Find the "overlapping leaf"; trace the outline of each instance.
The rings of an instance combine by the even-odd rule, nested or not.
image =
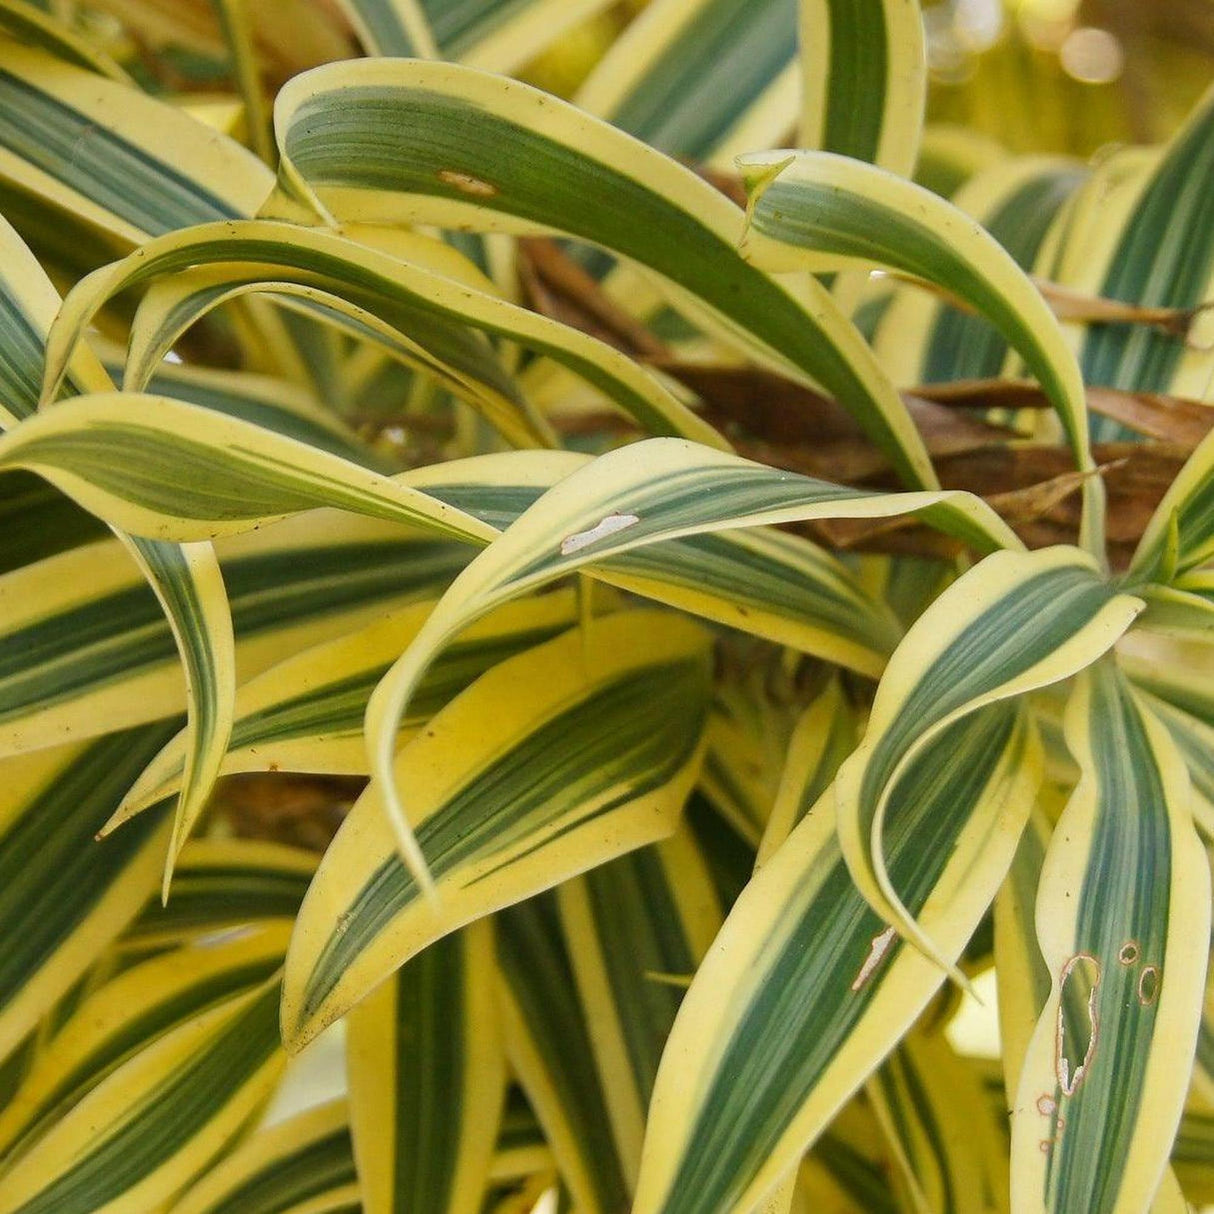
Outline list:
[[[678,617],[640,610],[593,620],[585,637],[573,631],[496,666],[448,705],[396,758],[395,772],[411,792],[411,825],[439,897],[431,903],[399,857],[397,840],[374,785],[361,797],[330,847],[299,916],[287,967],[283,1020],[287,1041],[302,1045],[427,944],[469,920],[527,896],[606,859],[671,832],[693,779],[708,705],[708,639],[698,627]]]
[[[251,993],[192,1018],[125,1062],[8,1163],[0,1179],[0,1209],[6,1214],[89,1214],[101,1209],[136,1211],[157,1208],[197,1176],[263,1106],[281,1073],[283,1060],[277,1029],[278,981],[273,981]]]
[[[823,1132],[837,1111],[902,1036],[942,981],[942,970],[901,939],[871,910],[852,882],[837,841],[828,791],[751,881],[732,909],[682,1003],[658,1076],[649,1121],[635,1208],[639,1212],[726,1211],[753,1204]],[[1011,858],[1019,830],[1040,779],[1040,751],[1016,703],[1002,700],[958,720],[918,753],[898,780],[885,825],[884,845],[892,879],[946,957],[955,959],[980,920]]]
[[[505,1083],[505,1058],[496,1019],[494,938],[490,920],[482,920],[425,948],[349,1014],[347,1044],[351,1127],[364,1208],[368,1214],[448,1214],[476,1208],[487,1186]]]
[[[1095,469],[1089,447],[1083,381],[1074,357],[1050,308],[1014,260],[991,235],[952,205],[919,186],[874,167],[832,153],[779,151],[740,158],[750,198],[743,254],[754,263],[773,272],[800,268],[820,271],[860,264],[894,269],[943,287],[985,316],[1018,352],[1052,401],[1079,469],[1088,473]],[[1093,553],[1102,554],[1103,496],[1098,478],[1085,480],[1087,541]]]
[[[7,1056],[136,915],[154,889],[169,833],[163,805],[149,811],[129,830],[98,844],[94,838],[139,772],[178,726],[172,721],[113,734],[97,742],[52,748],[3,760],[5,795],[0,814],[0,925],[7,943],[0,964],[0,1056]]]
[[[917,753],[952,723],[979,708],[1064,679],[1103,655],[1126,630],[1142,607],[1141,600],[1119,594],[1099,573],[1094,562],[1076,549],[1061,547],[1026,553],[998,553],[981,562],[951,586],[917,620],[894,655],[878,689],[863,741],[840,770],[837,786],[840,839],[844,855],[862,893],[885,919],[943,965],[945,960],[902,907],[898,891],[885,870],[880,844],[885,830],[885,797]]]
[[[647,1110],[661,1055],[685,988],[720,925],[720,911],[707,869],[688,834],[682,831],[659,845],[637,851],[562,884],[556,894],[562,926],[582,1005],[618,1154],[630,1186],[636,1182]]]
[[[869,350],[818,283],[784,284],[740,261],[735,248],[743,218],[735,205],[678,163],[558,100],[523,85],[446,64],[365,61],[320,68],[293,80],[278,96],[275,118],[281,156],[280,186],[295,204],[350,219],[466,224],[478,230],[560,231],[606,248],[651,270],[670,286],[681,308],[762,360],[800,378],[822,384],[846,404],[912,487],[934,483],[917,434]]]
[[[1136,699],[1116,667],[1107,660],[1081,675],[1066,714],[1067,738],[1083,774],[1058,823],[1045,858],[1037,904],[1037,932],[1052,986],[1026,1055],[1013,1113],[1012,1194],[1015,1211],[1070,1210],[1077,1200],[1094,1211],[1147,1207],[1160,1183],[1184,1100],[1184,1087],[1175,1081],[1191,1064],[1201,1013],[1209,932],[1209,866],[1192,824],[1184,763],[1166,731]]]
[[[577,994],[573,964],[562,931],[554,894],[544,894],[501,911],[497,917],[497,953],[500,977],[499,1005],[508,1057],[550,1142],[564,1185],[579,1209],[601,1214],[628,1208],[630,1191],[624,1167],[611,1132],[608,1098],[595,1067],[589,1027]]]
[[[46,1043],[13,1101],[0,1114],[0,1154],[22,1150],[20,1142],[47,1130],[118,1067],[192,1018],[260,986],[281,967],[290,931],[287,923],[270,921],[249,926],[244,932],[215,935],[169,951],[126,970],[87,997]]]
[[[368,736],[373,772],[412,870],[423,872],[389,769],[399,718],[421,674],[439,648],[463,627],[497,604],[585,565],[663,540],[762,524],[830,517],[869,518],[911,513],[986,550],[1000,546],[1019,547],[1019,541],[984,503],[961,493],[876,494],[802,477],[677,440],[655,439],[605,455],[567,478],[533,505],[455,581],[412,645],[377,688],[368,707]]]

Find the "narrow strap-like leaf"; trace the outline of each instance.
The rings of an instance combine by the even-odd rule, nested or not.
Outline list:
[[[927,82],[927,61],[923,17],[917,0],[800,0],[800,57],[802,73],[802,95],[799,146],[839,153],[908,176],[915,166],[922,132]]]
[[[88,995],[45,1045],[17,1097],[0,1115],[0,1153],[7,1153],[18,1139],[45,1131],[118,1067],[188,1020],[261,985],[281,967],[290,933],[287,923],[269,920],[228,937],[218,936],[204,945],[176,948],[126,970]]]
[[[350,1013],[346,1035],[351,1128],[366,1214],[457,1214],[476,1209],[488,1182],[505,1084],[505,1061],[494,1003],[496,975],[492,921],[487,918],[432,943]]]
[[[699,627],[675,615],[631,610],[592,621],[588,636],[574,630],[493,667],[433,718],[426,729],[398,753],[395,772],[410,789],[417,844],[435,883],[436,902],[430,902],[399,856],[397,840],[374,785],[359,799],[327,852],[300,914],[287,965],[283,1022],[288,1043],[302,1045],[422,948],[465,922],[537,892],[588,867],[671,833],[696,772],[708,702],[708,639]]]
[[[577,92],[574,103],[670,155],[729,169],[735,152],[780,141],[793,126],[796,108],[796,0],[654,0],[620,34]]]
[[[306,1110],[249,1137],[239,1149],[206,1172],[171,1208],[171,1214],[319,1214],[359,1209],[360,1198],[353,1156],[346,1100],[340,1099]]]
[[[3,760],[5,799],[0,815],[0,928],[7,943],[0,957],[0,1058],[8,1054],[138,913],[155,887],[155,870],[161,866],[169,829],[164,804],[149,812],[127,832],[97,844],[95,836],[137,774],[176,729],[172,721],[112,735],[100,741],[44,750]]]
[[[680,832],[658,845],[636,851],[559,886],[556,894],[560,915],[617,1148],[630,1185],[635,1184],[647,1111],[660,1058],[684,991],[719,926],[721,915],[707,869],[689,835]]]
[[[476,540],[492,537],[493,530],[444,504],[371,471],[246,422],[168,398],[122,393],[100,393],[72,399],[27,419],[0,439],[0,467],[23,467],[38,471],[112,524],[146,538],[192,541],[245,531],[305,509],[332,505],[374,518],[421,525],[453,537]]]
[[[276,121],[280,151],[280,185],[294,205],[354,219],[467,224],[477,230],[563,232],[636,262],[659,276],[692,319],[785,373],[823,386],[849,408],[911,487],[929,487],[936,482],[918,435],[870,350],[819,283],[806,281],[795,288],[748,265],[736,255],[743,217],[735,205],[683,166],[606,124],[528,86],[450,65],[408,61],[364,61],[323,67],[295,78],[277,96]]]
[[[1027,553],[998,553],[984,560],[946,590],[914,624],[893,657],[880,684],[863,742],[841,768],[837,785],[840,844],[858,886],[879,913],[929,955],[944,963],[943,958],[904,910],[882,860],[886,793],[919,749],[950,724],[974,709],[1062,680],[1095,660],[1118,640],[1141,609],[1141,600],[1120,594],[1100,576],[1093,561],[1073,547],[1059,547]]]
[[[535,503],[456,580],[408,650],[376,689],[368,708],[368,738],[373,772],[405,855],[414,850],[409,825],[391,775],[392,750],[399,719],[423,671],[442,644],[495,605],[591,563],[665,540],[749,526],[821,518],[871,518],[912,513],[985,549],[1021,546],[1011,531],[979,499],[951,492],[890,494],[848,488],[781,471],[676,439],[653,439],[602,456],[564,479]]]
[[[191,1019],[122,1065],[10,1163],[0,1184],[0,1212],[11,1214],[90,1214],[100,1209],[129,1212],[155,1209],[197,1176],[261,1107],[281,1074],[284,1059],[277,1035],[278,981],[272,981],[253,993]]]
[[[1066,712],[1067,739],[1083,774],[1052,836],[1044,863],[1037,903],[1037,933],[1053,985],[1028,1049],[1013,1111],[1012,1178],[1014,1211],[1070,1211],[1078,1203],[1095,1212],[1146,1208],[1160,1183],[1184,1100],[1184,1086],[1175,1079],[1190,1068],[1201,1014],[1209,936],[1210,882],[1207,859],[1193,828],[1185,764],[1166,730],[1144,709],[1110,659],[1082,674]]]
[[[638,1214],[719,1214],[753,1205],[819,1137],[848,1098],[900,1039],[942,981],[942,971],[897,936],[869,907],[853,884],[837,842],[828,791],[760,870],[734,905],[681,1005],[654,1088],[635,1208]],[[955,958],[967,942],[1005,873],[1041,775],[1040,750],[1017,705],[1001,701],[960,720],[921,752],[902,778],[884,839],[891,873],[928,932]],[[933,828],[932,847],[916,838],[929,822]]]
[[[552,1147],[563,1180],[579,1209],[595,1214],[608,1214],[629,1208],[629,1185],[611,1133],[607,1101],[596,1066],[584,1010],[578,999],[572,961],[562,931],[554,894],[544,894],[501,911],[497,917],[497,948],[500,977],[499,1001],[508,1057]]]
[[[1053,403],[1079,470],[1094,472],[1088,437],[1086,402],[1079,367],[1050,308],[1023,271],[995,239],[954,206],[921,187],[875,167],[831,153],[775,151],[740,158],[750,198],[743,255],[769,271],[826,270],[860,264],[898,270],[948,290],[983,314],[1021,355]],[[1084,541],[1093,554],[1103,558],[1103,495],[1100,479],[1090,475],[1085,482]]]

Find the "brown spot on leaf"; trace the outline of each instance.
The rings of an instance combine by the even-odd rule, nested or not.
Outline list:
[[[462,192],[476,197],[494,197],[498,192],[497,187],[488,182],[469,174],[460,171],[444,169],[439,171],[438,176],[443,183],[453,186]]]

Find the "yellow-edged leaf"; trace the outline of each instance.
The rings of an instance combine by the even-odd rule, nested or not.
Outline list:
[[[672,831],[695,774],[708,704],[708,645],[704,631],[683,618],[649,611],[630,611],[594,620],[585,637],[577,629],[493,667],[439,713],[396,757],[395,773],[411,790],[412,819],[419,851],[436,884],[433,903],[403,863],[378,790],[373,784],[358,801],[330,846],[299,916],[287,966],[283,1016],[285,1037],[294,1046],[303,1044],[421,949],[460,925]]]
[[[1112,661],[1103,661],[1080,676],[1067,711],[1066,737],[1083,773],[1053,834],[1045,857],[1037,903],[1037,934],[1052,986],[1027,1052],[1013,1110],[1012,1193],[1014,1211],[1071,1210],[1078,1201],[1092,1211],[1144,1209],[1161,1181],[1183,1102],[1200,1020],[1209,935],[1210,874],[1189,810],[1189,781],[1181,756],[1166,731],[1135,696]]]

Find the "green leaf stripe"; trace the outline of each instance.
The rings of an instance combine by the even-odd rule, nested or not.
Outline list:
[[[91,1149],[33,1198],[12,1209],[12,1214],[92,1214],[101,1204],[111,1201],[179,1152],[280,1049],[278,1029],[279,986],[273,983],[226,1023],[199,1052],[171,1074],[136,1107],[109,1129],[101,1131]]]
[[[301,1144],[289,1154],[276,1156],[265,1170],[255,1174],[214,1202],[204,1205],[205,1214],[287,1214],[325,1195],[358,1184],[348,1124],[343,1124],[323,1135]],[[347,1207],[352,1214],[363,1209],[359,1202],[349,1206],[325,1206],[326,1214],[343,1214]]]
[[[222,562],[237,642],[363,606],[421,598],[445,584],[467,563],[468,549],[462,545],[407,538],[369,539],[242,552]],[[0,632],[0,724],[12,722],[104,686],[116,684],[176,660],[172,631],[152,592],[132,577],[131,586],[66,607],[46,617]],[[65,585],[73,585],[73,565],[91,563],[92,555],[84,551],[59,557]],[[115,560],[122,560],[115,545]]]
[[[696,1103],[694,1121],[680,1136],[688,1145],[659,1191],[647,1187],[643,1160],[639,1209],[667,1214],[707,1214],[735,1209],[807,1097],[821,1084],[841,1046],[875,1015],[880,1019],[880,1042],[865,1046],[867,1066],[874,1067],[939,984],[924,985],[914,1006],[878,1006],[883,986],[911,946],[894,936],[876,970],[860,981],[861,967],[886,927],[854,887],[828,815],[810,814],[785,845],[789,855],[814,840],[791,899],[780,907],[777,920],[765,923],[766,939],[746,946],[757,957],[747,976],[745,998]],[[972,810],[1002,766],[1018,767],[1029,739],[1015,703],[995,703],[946,728],[922,750],[900,780],[893,796],[898,810],[887,819],[884,842],[890,874],[911,913],[917,913],[944,876]],[[693,983],[718,1000],[738,997],[714,984],[715,947]],[[756,879],[735,910],[757,902],[781,852]],[[840,1099],[865,1077],[858,1070],[840,1083]],[[678,1024],[671,1045],[678,1056]],[[661,1098],[662,1074],[655,1099]]]
[[[479,771],[469,773],[442,808],[417,827],[417,838],[435,881],[474,858],[484,861],[525,837],[545,838],[544,824],[565,819],[563,833],[665,784],[686,764],[695,748],[706,712],[704,663],[700,659],[650,666],[624,673],[540,724],[513,749]],[[382,862],[371,881],[350,900],[340,935],[329,938],[307,980],[302,999],[301,1022],[315,1014],[352,962],[397,914],[423,894],[397,854]],[[605,803],[601,796],[614,788],[617,794]]]
[[[1022,183],[980,219],[987,230],[1026,271],[1031,271],[1045,237],[1061,208],[1087,176],[1081,168],[1052,166]],[[926,340],[920,376],[922,383],[948,382],[952,380],[997,378],[1002,372],[1009,347],[1006,339],[983,317],[943,304]]]
[[[1152,174],[1114,248],[1098,294],[1147,307],[1193,308],[1208,299],[1214,262],[1214,95],[1208,95]],[[1101,324],[1088,327],[1080,357],[1085,382],[1142,392],[1168,392],[1185,348],[1184,339],[1146,325]],[[1106,429],[1099,437],[1113,437]]]
[[[93,840],[143,767],[177,729],[177,721],[119,733],[65,755],[60,762],[45,767],[47,779],[20,811],[10,816],[0,840],[0,921],[7,944],[0,956],[0,1013],[13,1002],[45,967],[56,965],[57,952],[130,871],[138,871],[140,859],[160,846],[167,805],[163,804],[147,812],[132,828],[98,843]],[[104,929],[110,940],[123,930],[126,921],[118,905]],[[59,967],[56,994],[61,994],[78,974]],[[143,893],[137,891],[127,914],[132,916],[153,886],[149,884]],[[7,760],[12,770],[30,760],[21,757]],[[0,1038],[0,1054],[6,1043]]]
[[[928,484],[932,478],[899,404],[894,404],[857,336],[822,292],[804,304],[779,282],[742,261],[735,250],[742,216],[721,194],[660,153],[535,90],[447,64],[403,63],[388,65],[366,62],[341,65],[340,91],[325,93],[332,69],[320,68],[297,78],[280,93],[276,116],[282,163],[279,183],[311,206],[317,189],[340,187],[393,192],[415,217],[448,223],[457,215],[489,227],[488,212],[511,217],[525,227],[562,232],[647,266],[713,311],[720,325],[831,392],[850,409],[912,487]],[[580,137],[580,149],[566,141]]]
[[[193,224],[247,214],[261,200],[254,191],[260,182],[267,193],[271,182],[268,172],[250,153],[174,109],[131,88],[67,66],[33,52],[6,48],[6,66],[0,70],[0,148],[120,219],[124,231],[153,235]],[[59,83],[66,76],[70,89],[121,113],[138,106],[147,130],[156,130],[193,152],[207,144],[212,157],[219,153],[230,166],[227,190],[220,194],[147,148],[96,122],[96,112],[86,113],[59,93]],[[10,176],[7,166],[0,166],[0,176]]]
[[[572,1132],[555,1138],[549,1129],[554,1148],[566,1141],[578,1154],[581,1174],[587,1177],[591,1192],[575,1196],[596,1214],[627,1209],[631,1201],[628,1186],[609,1129],[609,1114],[582,1008],[578,1000],[572,962],[562,935],[555,894],[542,894],[497,913],[497,955],[502,977],[526,1027],[529,1044],[538,1053],[545,1076],[557,1099],[560,1120]],[[543,1104],[529,1093],[542,1122],[546,1113]],[[527,1076],[521,1076],[526,1090]]]
[[[295,919],[315,871],[317,856],[282,844],[199,841],[186,844],[176,866],[172,896],[166,905],[157,898],[149,902],[121,939],[121,946],[129,947],[235,928],[263,919]],[[120,839],[132,826],[126,825],[108,838]]]
[[[39,1093],[37,1103],[22,1109],[22,1136],[33,1139],[62,1116],[124,1062],[178,1026],[237,995],[246,993],[270,979],[281,965],[285,948],[252,958],[245,949],[233,950],[218,944],[190,982],[169,985],[156,974],[162,965],[159,958],[125,973],[122,980],[134,996],[138,990],[134,982],[146,982],[144,1001],[135,1003],[133,1014],[92,1041],[87,1052],[77,1057],[71,1069],[59,1075],[54,1084]],[[65,1027],[70,1032],[78,1025],[87,1031],[90,1006],[87,1000]],[[56,1045],[64,1038],[52,1038]]]
[[[688,6],[684,0],[674,0],[688,11],[686,19],[656,57],[649,59],[641,76],[607,108],[592,104],[599,80],[592,74],[576,100],[621,129],[668,154],[696,161],[707,161],[743,116],[796,60],[797,0],[705,0]],[[645,49],[651,23],[640,19],[620,37],[596,72],[599,78],[627,68],[628,58]],[[672,10],[671,0],[660,1],[651,7]]]
[[[1097,1214],[1114,1209],[1134,1193],[1148,1195],[1167,1157],[1171,1116],[1179,1120],[1183,1091],[1160,1101],[1159,1093],[1173,1079],[1172,1062],[1197,1032],[1202,983],[1183,969],[1206,958],[1209,894],[1207,861],[1186,818],[1187,779],[1177,776],[1167,734],[1146,716],[1117,667],[1108,659],[1091,667],[1067,713],[1068,738],[1086,774],[1053,835],[1039,899],[1058,898],[1059,882],[1072,883],[1067,865],[1083,864],[1072,925],[1062,941],[1066,957],[1032,1048],[1039,1055],[1054,1054],[1054,1084],[1037,1092],[1046,1067],[1028,1062],[1017,1098],[1013,1152],[1041,1159],[1037,1138],[1046,1143],[1041,1193],[1030,1195],[1048,1210],[1070,1210],[1078,1203]],[[1059,950],[1039,905],[1038,918],[1047,963],[1057,965]],[[1053,1008],[1058,1008],[1058,1044],[1053,1046]],[[1017,1183],[1031,1183],[1024,1169],[1013,1169]]]

